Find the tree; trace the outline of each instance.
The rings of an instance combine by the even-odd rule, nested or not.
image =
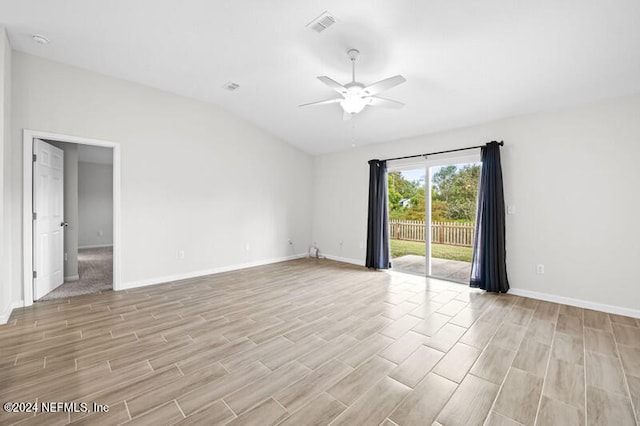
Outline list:
[[[432,218],[436,216],[434,213],[446,220],[474,221],[476,210],[476,199],[477,195],[480,171],[480,165],[472,164],[460,167],[453,165],[443,167],[433,175],[432,181],[433,185],[432,198]],[[433,208],[438,208],[435,212]]]
[[[420,185],[420,181],[409,181],[398,171],[388,172],[388,189],[389,211],[390,219],[401,220],[406,218],[406,212],[411,207],[403,206],[401,202],[402,200],[411,199],[415,196],[419,189]]]

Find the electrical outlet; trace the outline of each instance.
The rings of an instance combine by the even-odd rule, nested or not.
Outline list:
[[[507,209],[507,213],[508,215],[512,215],[516,214],[516,206],[514,205],[508,205]]]
[[[288,243],[289,245],[293,245],[293,243],[291,239],[288,239]]]
[[[344,240],[340,240],[339,243],[339,244],[342,248],[344,242],[342,241]]]
[[[179,250],[178,253],[178,258],[180,259],[184,259],[185,257],[185,251],[183,250]]]
[[[538,264],[536,268],[536,273],[539,274],[544,274],[545,272],[545,266],[542,264]]]
[[[251,247],[249,242],[246,242],[245,246],[245,250],[248,252],[250,251]]]
[[[360,249],[364,249],[364,242],[360,241],[359,246]]]
[[[105,234],[104,233],[102,230],[98,230],[100,231],[97,231],[97,235],[100,237],[101,237]]]

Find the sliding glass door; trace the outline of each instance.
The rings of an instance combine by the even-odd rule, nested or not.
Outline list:
[[[389,231],[392,268],[399,271],[417,274],[426,275],[426,251],[427,231],[425,225],[425,213],[426,209],[425,194],[426,185],[425,176],[426,171],[424,165],[418,167],[412,166],[388,171],[389,224],[390,232]]]
[[[465,151],[464,155],[450,155],[430,158],[417,164],[393,164],[389,166],[389,219],[392,268],[399,271],[423,275],[465,283],[469,282],[477,200],[477,194],[480,172],[479,152],[471,154]]]

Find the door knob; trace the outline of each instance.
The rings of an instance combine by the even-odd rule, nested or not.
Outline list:
[[[64,227],[68,227],[69,226],[68,222],[61,222],[60,226]]]

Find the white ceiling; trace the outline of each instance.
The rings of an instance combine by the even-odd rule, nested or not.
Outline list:
[[[480,123],[496,119],[640,92],[640,0],[457,0],[366,0],[214,0],[0,0],[0,24],[6,27],[14,49],[217,104],[311,154],[323,153]],[[358,80],[368,84],[399,73],[409,81],[383,94],[407,104],[400,110],[367,107],[355,120],[343,122],[341,108],[337,104],[298,108],[300,104],[333,97],[335,93],[315,78],[324,74],[344,84],[350,80],[350,64],[345,52],[350,48],[359,48]],[[338,22],[319,35],[304,25],[327,9]],[[30,35],[40,33],[52,41],[45,46],[34,43]],[[234,93],[221,88],[228,80],[241,85]]]

